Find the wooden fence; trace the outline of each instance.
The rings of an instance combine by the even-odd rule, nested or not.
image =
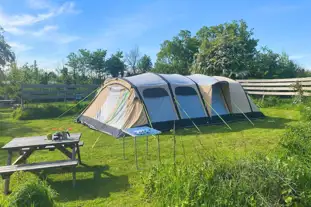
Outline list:
[[[305,96],[311,96],[311,77],[307,77],[309,78],[302,78],[280,79],[257,79],[251,80],[253,79],[245,80],[238,80],[236,81],[240,82],[244,89],[248,94],[257,95],[264,95],[287,96],[291,96],[298,95],[297,89],[293,86],[298,83],[302,88],[304,97]]]
[[[98,85],[76,85],[54,84],[45,85],[41,84],[23,84],[21,87],[21,96],[22,100],[35,101],[58,101],[77,100],[82,99],[88,95],[97,88],[98,88]]]

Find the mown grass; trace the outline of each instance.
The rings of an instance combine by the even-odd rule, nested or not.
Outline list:
[[[0,141],[1,147],[14,137],[47,134],[53,128],[73,128],[73,132],[82,132],[82,139],[85,144],[81,149],[81,157],[86,166],[79,166],[77,170],[77,184],[75,189],[72,188],[71,172],[61,172],[57,170],[47,174],[47,182],[58,192],[57,203],[66,206],[152,206],[140,197],[143,189],[141,179],[143,173],[158,163],[157,158],[157,144],[155,138],[149,138],[149,155],[146,157],[146,143],[144,138],[138,139],[138,160],[140,171],[136,171],[134,156],[133,139],[126,137],[126,159],[123,159],[122,140],[91,130],[84,126],[73,122],[73,117],[66,117],[59,119],[46,119],[26,121],[13,120],[10,115],[11,111],[0,109]],[[228,159],[235,159],[248,157],[258,153],[268,154],[274,152],[275,148],[284,132],[286,126],[295,123],[300,117],[300,111],[293,109],[262,108],[267,118],[254,121],[254,127],[247,121],[230,123],[232,131],[221,125],[200,127],[202,133],[198,134],[195,128],[191,128],[177,131],[176,142],[176,155],[177,162],[190,161],[194,163],[200,162],[203,154],[207,153]],[[161,156],[162,163],[173,163],[173,135],[169,132],[160,136]],[[60,159],[65,159],[60,152],[41,151],[35,153],[29,158],[29,162],[37,162]],[[11,181],[11,190],[17,189],[18,177],[13,175]],[[5,151],[0,151],[0,164],[5,165],[7,155]],[[1,190],[4,182],[0,180]]]

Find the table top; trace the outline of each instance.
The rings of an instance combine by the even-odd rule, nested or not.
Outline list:
[[[156,135],[161,133],[161,131],[145,126],[141,127],[139,127],[124,129],[123,131],[127,134],[133,137],[137,137],[148,136]]]
[[[80,133],[72,133],[69,138],[65,140],[56,140],[58,141],[49,140],[48,141],[47,136],[39,136],[27,137],[15,138],[13,139],[8,143],[1,148],[5,150],[14,149],[18,149],[30,147],[35,147],[55,145],[70,144],[74,144],[79,142],[82,134]]]

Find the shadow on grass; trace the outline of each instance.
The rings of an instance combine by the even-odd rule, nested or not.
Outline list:
[[[119,176],[115,176],[107,172],[106,171],[110,168],[107,165],[103,166],[99,166],[97,165],[93,166],[89,166],[84,164],[83,167],[76,168],[77,176],[82,172],[93,172],[93,177],[89,179],[77,179],[75,188],[72,187],[72,180],[60,181],[52,181],[48,179],[47,180],[51,187],[57,191],[59,195],[58,198],[59,201],[86,200],[94,199],[98,197],[109,197],[111,192],[116,192],[125,190],[129,188],[128,176],[123,175]],[[55,172],[59,174],[59,171]]]
[[[5,165],[7,161],[8,153],[6,150],[2,150],[0,149],[0,165]],[[0,147],[1,149],[6,143],[1,142],[0,145]]]
[[[254,126],[247,120],[246,120],[227,122],[228,124],[232,129],[233,130],[229,130],[223,123],[211,125],[202,126],[198,126],[202,134],[219,133],[237,132],[249,129],[259,128],[266,129],[282,129],[286,127],[286,124],[293,121],[292,119],[287,119],[283,118],[273,117],[266,116],[266,117],[262,119],[252,120],[253,124],[254,122]],[[179,129],[178,129],[175,134],[192,135],[198,134],[198,130],[194,127],[189,128]]]
[[[40,129],[35,127],[29,127],[24,125],[28,123],[26,122],[15,122],[3,120],[1,120],[0,123],[0,136],[6,136],[14,138],[15,137],[21,137],[25,136],[30,133],[35,132],[40,132]]]

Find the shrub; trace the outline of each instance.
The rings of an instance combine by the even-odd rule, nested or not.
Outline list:
[[[231,163],[225,162],[219,163],[207,161],[200,164],[183,164],[176,167],[172,166],[162,166],[158,168],[153,168],[147,177],[143,178],[144,189],[143,196],[155,205],[164,206],[296,206],[310,206],[311,199],[310,184],[311,179],[309,171],[303,165],[299,165],[299,168],[291,166],[289,168],[289,161],[285,162],[277,159],[270,159],[258,157],[254,160],[241,160]]]
[[[302,106],[300,110],[301,118],[303,121],[311,121],[311,106],[309,105],[306,105]]]
[[[17,190],[15,190],[9,198],[9,206],[12,207],[40,207],[42,206],[47,207],[51,207],[55,206],[55,203],[53,199],[57,196],[57,193],[52,189],[44,182],[37,179],[32,179],[22,184],[21,184]]]
[[[265,98],[262,104],[264,108],[265,107],[273,107],[279,105],[281,102],[280,98],[276,96],[269,96]]]
[[[285,99],[280,99],[279,97],[275,96],[266,96],[264,99],[260,98],[253,97],[252,99],[257,106],[262,107],[273,107],[278,106],[285,103],[287,103],[291,100]]]
[[[27,108],[22,109],[20,108],[15,109],[13,113],[12,114],[13,118],[20,120],[45,119],[43,118],[55,118],[66,112],[65,116],[66,115],[74,115],[79,113],[89,104],[87,103],[80,103],[70,110],[69,109],[75,105],[57,104],[43,104],[36,107],[35,106],[31,106]]]
[[[298,122],[297,124],[289,127],[286,132],[283,136],[281,141],[281,145],[286,151],[286,156],[289,157],[295,158],[297,162],[302,162],[311,168],[311,122]]]

